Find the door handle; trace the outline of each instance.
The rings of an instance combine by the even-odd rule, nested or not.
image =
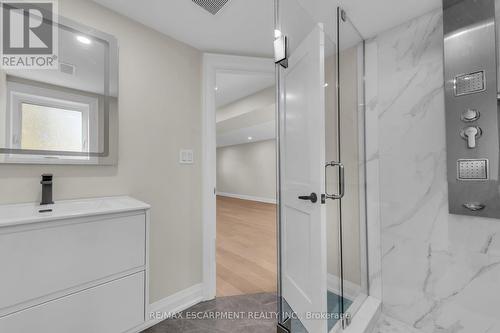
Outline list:
[[[344,166],[341,162],[337,162],[334,161],[327,163],[325,167],[325,196],[327,199],[338,200],[344,197],[345,191],[345,177]],[[338,191],[340,191],[336,194],[329,194],[327,188],[327,182],[326,171],[329,167],[338,167],[339,169],[339,187]]]
[[[312,203],[316,203],[318,199],[317,195],[315,194],[317,193],[312,193],[308,196],[299,196],[298,198],[301,200],[308,200],[312,202]]]

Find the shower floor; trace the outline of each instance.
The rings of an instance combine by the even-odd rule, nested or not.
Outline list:
[[[330,315],[328,319],[328,332],[334,327],[338,320],[336,314],[340,314],[340,302],[342,297],[332,292],[328,291],[327,300],[327,310]],[[307,333],[307,331],[299,320],[295,319],[292,319],[292,332],[296,333]],[[344,297],[344,312],[351,306],[352,302]],[[285,300],[284,305],[284,313],[290,313],[292,312],[291,308]]]
[[[327,303],[328,312],[331,314],[336,314],[340,313],[340,302],[342,298],[342,297],[332,292],[328,292]],[[348,300],[347,298],[343,298],[344,306],[344,311],[347,311],[352,304],[352,301]],[[328,323],[328,330],[330,331],[334,326],[338,320],[333,318],[329,318]]]

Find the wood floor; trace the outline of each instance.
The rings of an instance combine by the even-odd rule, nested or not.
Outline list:
[[[268,292],[276,292],[276,272],[277,268],[276,257],[276,205],[218,196],[217,201],[217,297]]]

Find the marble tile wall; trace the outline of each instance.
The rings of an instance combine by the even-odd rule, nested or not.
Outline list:
[[[365,136],[370,140],[365,140],[366,162],[366,180],[369,185],[366,189],[367,226],[368,248],[368,263],[369,287],[370,295],[382,300],[381,252],[380,235],[381,230],[380,221],[380,196],[379,171],[378,112],[377,108],[378,94],[378,71],[377,44],[375,40],[371,40],[366,43],[365,50],[365,77],[370,79],[365,81],[365,97],[366,103],[365,112]]]
[[[367,122],[368,134],[372,125],[376,127],[367,138],[368,143],[378,130],[378,149],[374,149],[372,159],[378,159],[382,263],[382,295],[385,325],[379,325],[379,332],[391,332],[395,326],[408,325],[400,332],[500,333],[500,220],[450,215],[447,207],[446,158],[442,52],[443,44],[441,11],[437,10],[382,34],[373,41],[377,44],[378,96],[367,99],[368,110],[375,109],[378,115],[378,122]]]

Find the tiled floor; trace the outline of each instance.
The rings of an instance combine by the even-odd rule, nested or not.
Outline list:
[[[144,333],[235,333],[275,333],[277,322],[277,298],[275,293],[260,293],[260,294],[244,295],[224,297],[219,297],[212,301],[203,302],[192,307],[184,311],[174,318],[166,320],[143,332]],[[340,297],[330,292],[328,294],[328,309],[330,313],[338,312]],[[295,333],[308,333],[297,319],[292,322],[292,331]],[[337,320],[329,321],[329,328],[333,327]],[[290,311],[290,307],[284,304],[286,313]],[[347,308],[351,303],[346,300],[345,307]],[[220,318],[220,316],[225,316],[225,318]],[[233,318],[229,318],[232,314]]]
[[[276,316],[277,308],[277,299],[275,294],[269,293],[261,293],[263,294],[246,295],[226,297],[221,297],[214,300],[198,304],[181,313],[178,318],[168,319],[145,331],[142,333],[254,333],[275,333],[277,322]],[[213,319],[213,317],[227,314],[240,315],[240,319]]]
[[[399,321],[384,314],[382,314],[373,332],[374,333],[419,333],[419,331]],[[446,332],[450,332],[447,329]]]

